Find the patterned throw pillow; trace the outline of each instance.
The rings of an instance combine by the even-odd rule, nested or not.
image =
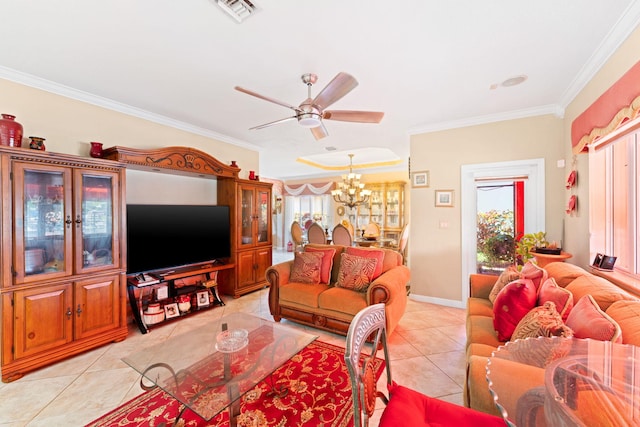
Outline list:
[[[338,287],[349,289],[360,292],[365,292],[373,280],[374,273],[378,262],[377,258],[370,258],[353,255],[344,252],[341,256],[341,262],[336,285]]]
[[[519,279],[510,283],[501,290],[498,295],[493,306],[494,315],[493,324],[500,341],[508,341],[511,337],[516,327],[522,318],[536,305],[537,299],[537,291],[533,282],[528,279]]]
[[[603,341],[621,342],[621,328],[611,317],[601,310],[591,295],[587,294],[579,299],[571,311],[565,323],[574,331],[575,338],[590,338]]]
[[[499,292],[509,283],[520,278],[520,274],[515,266],[510,266],[501,273],[498,279],[495,283],[489,295],[489,299],[493,304]]]
[[[348,247],[347,246],[346,251],[347,254],[352,255],[369,258],[375,258],[377,261],[376,267],[373,275],[372,280],[374,280],[382,274],[383,270],[384,252],[382,249],[372,248]]]
[[[309,247],[305,247],[305,252],[318,252],[323,254],[322,264],[321,268],[321,272],[320,283],[329,284],[331,280],[331,273],[333,265],[333,262],[336,251],[335,249],[324,249]]]
[[[320,283],[323,254],[322,252],[296,252],[290,277],[290,282],[295,282],[309,284],[318,284]]]
[[[548,301],[542,305],[535,307],[525,315],[516,327],[512,335],[511,340],[542,336],[545,337],[557,336],[566,337],[573,337],[573,331],[565,325],[560,314],[556,309],[556,305],[552,301]]]
[[[553,302],[563,321],[565,322],[574,304],[573,298],[573,294],[569,291],[558,286],[554,278],[548,278],[539,289],[538,296],[538,305],[540,306],[549,301]]]

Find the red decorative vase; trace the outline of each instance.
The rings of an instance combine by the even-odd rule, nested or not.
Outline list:
[[[90,155],[91,157],[96,158],[101,158],[103,155],[103,144],[99,142],[91,142]]]
[[[6,146],[21,147],[23,132],[23,126],[19,123],[15,121],[15,116],[8,114],[2,114],[2,119],[0,119],[0,145]]]
[[[256,177],[255,172],[256,171],[249,171],[249,174],[248,179],[251,180],[255,180]]]

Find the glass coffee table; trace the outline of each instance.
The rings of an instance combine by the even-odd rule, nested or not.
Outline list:
[[[516,340],[500,347],[492,354],[487,365],[487,378],[490,390],[497,406],[509,426],[569,426],[614,425],[618,427],[640,426],[640,347],[597,340],[554,337],[548,338],[540,337]]]
[[[159,387],[192,411],[207,421],[226,409],[230,411],[230,423],[235,426],[240,407],[240,398],[318,337],[258,317],[242,313],[233,313],[188,332],[173,337],[123,358],[124,362],[142,374],[141,385],[143,389],[148,390]],[[288,391],[273,389],[275,394],[283,394]]]

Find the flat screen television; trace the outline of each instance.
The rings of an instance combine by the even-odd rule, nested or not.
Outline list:
[[[222,260],[230,257],[230,206],[208,205],[164,205],[128,204],[126,212],[127,224],[127,274],[135,274],[161,270],[168,270],[177,267]]]

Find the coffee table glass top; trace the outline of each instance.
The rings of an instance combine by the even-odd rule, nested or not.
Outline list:
[[[234,313],[213,321],[209,321],[201,327],[173,337],[125,357],[123,361],[143,375],[141,382],[146,390],[158,386],[207,421],[225,409],[318,337],[261,318],[242,313]]]

